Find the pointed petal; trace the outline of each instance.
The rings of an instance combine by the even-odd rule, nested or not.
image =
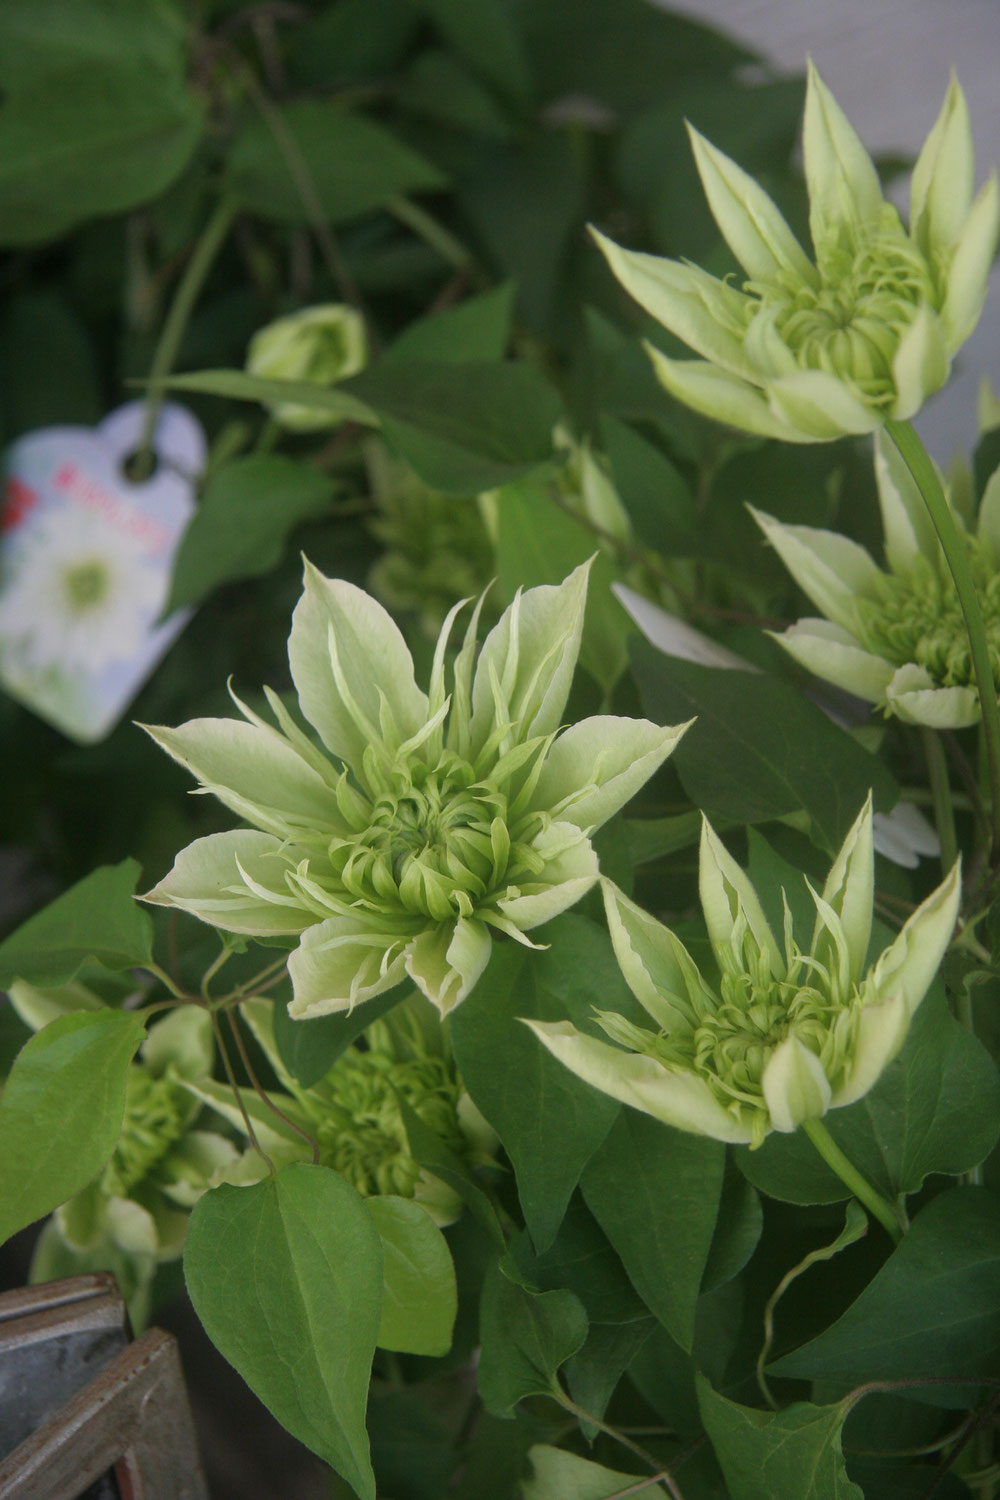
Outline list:
[[[487,637],[481,651],[472,688],[471,746],[475,757],[499,721],[494,682],[500,694],[501,705],[516,728],[517,743],[557,730],[565,707],[580,648],[590,561],[576,568],[561,585],[534,587],[519,595]]]
[[[849,1105],[865,1095],[876,1083],[884,1070],[901,1049],[909,1028],[910,1016],[903,993],[898,992],[866,1006],[862,1012],[850,1057],[850,1063],[842,1083],[833,1093],[831,1108]]]
[[[258,936],[275,936],[300,933],[315,921],[313,914],[301,907],[288,889],[284,872],[296,864],[296,857],[281,840],[271,835],[248,830],[233,830],[200,838],[179,852],[170,872],[142,898],[146,902],[187,911],[204,922],[224,930]],[[259,889],[255,892],[248,887],[240,871],[241,865]]]
[[[901,802],[887,814],[875,813],[873,819],[873,845],[875,852],[904,868],[913,869],[918,868],[920,856],[939,857],[941,850],[940,840],[932,824],[914,804]]]
[[[758,667],[694,628],[678,616],[671,614],[644,596],[624,584],[614,583],[611,589],[646,639],[666,655],[710,667],[759,673]]]
[[[908,1017],[912,1016],[935,976],[953,935],[961,898],[961,861],[957,861],[946,877],[909,918],[890,946],[880,956],[865,983],[871,987],[874,998],[880,1000],[898,993],[904,997]]]
[[[662,728],[649,721],[607,715],[588,718],[573,725],[555,740],[549,751],[532,800],[532,807],[552,811],[561,819],[589,831],[599,828],[639,790],[671,753],[690,724]]]
[[[767,632],[807,671],[871,703],[880,703],[884,701],[888,685],[897,670],[893,664],[861,648],[851,634],[842,627],[826,620],[805,617],[782,633]]]
[[[215,1059],[215,1050],[210,1013],[201,1006],[192,1004],[178,1007],[159,1020],[151,1027],[141,1050],[142,1061],[155,1076],[163,1076],[169,1067],[176,1076],[183,1078],[207,1077],[212,1071]]]
[[[405,951],[412,937],[389,933],[365,922],[361,917],[334,916],[311,926],[303,933],[299,946],[290,956],[288,966],[295,996],[287,1008],[294,1019],[307,1019],[326,1014],[352,1010],[354,1006],[395,986],[405,978]]]
[[[821,896],[840,920],[849,955],[851,983],[859,982],[864,966],[870,937],[874,894],[874,865],[872,797],[870,793],[833,862]],[[814,930],[810,952],[832,969],[834,957],[831,940],[819,915]]]
[[[892,364],[893,380],[897,394],[890,413],[895,420],[906,420],[916,413],[928,395],[939,389],[947,380],[950,367],[949,355],[942,323],[938,316],[927,304],[922,304],[900,340]]]
[[[729,247],[752,281],[770,282],[778,272],[783,272],[812,286],[818,285],[818,275],[777,207],[755,180],[689,124],[688,132],[701,181],[713,215]]]
[[[838,533],[818,528],[783,523],[749,505],[751,514],[796,581],[814,604],[832,621],[850,631],[856,618],[854,596],[877,598],[882,574],[866,550],[858,544]]]
[[[610,881],[603,880],[602,890],[610,935],[620,969],[629,987],[663,1032],[669,1035],[679,1028],[692,1027],[694,1015],[689,1004],[689,996],[702,988],[697,967],[681,941],[665,926],[633,902]]]
[[[734,926],[741,912],[760,950],[769,956],[772,974],[776,977],[784,977],[785,964],[752,884],[715,833],[707,819],[703,815],[699,868],[699,891],[710,939],[716,954],[729,953]]]
[[[978,518],[977,535],[991,550],[995,564],[1000,565],[1000,467],[990,475],[983,492]]]
[[[753,304],[743,293],[694,266],[640,252],[626,251],[592,228],[591,233],[613,273],[628,293],[655,319],[703,357],[735,375],[753,379],[754,372],[742,349],[743,333]]]
[[[835,246],[853,248],[857,227],[873,223],[879,216],[883,201],[878,175],[866,149],[810,60],[809,65],[803,131],[803,156],[810,203],[810,229],[818,262],[822,268],[827,248]]]
[[[427,719],[427,698],[416,686],[412,659],[401,633],[387,612],[363,590],[343,580],[327,578],[306,561],[303,595],[294,611],[288,647],[290,668],[303,712],[330,750],[354,769],[360,768],[364,751],[374,737],[380,740],[382,700],[389,706],[401,741],[416,733]],[[335,646],[336,661],[331,650],[331,639]]]
[[[948,350],[952,354],[964,342],[978,321],[986,294],[989,274],[996,251],[1000,214],[997,180],[994,172],[977,196],[962,231],[948,270],[947,287],[940,315]]]
[[[573,824],[554,822],[531,845],[546,861],[544,871],[531,883],[523,882],[519,889],[524,893],[497,901],[498,910],[521,931],[528,931],[569,909],[591,888],[599,874],[597,857],[589,842]]]
[[[875,473],[885,540],[885,552],[890,568],[897,572],[906,572],[919,552],[933,560],[938,551],[937,536],[916,482],[898,450],[883,429],[875,435]]]
[[[886,703],[893,713],[904,722],[935,729],[952,729],[968,727],[980,721],[981,713],[977,688],[969,686],[938,687],[925,669],[912,662],[898,668],[886,688]]]
[[[957,238],[971,207],[974,182],[974,150],[968,109],[963,91],[953,73],[940,113],[922,147],[913,171],[910,195],[910,232],[930,264],[940,263]]]
[[[881,425],[882,418],[855,395],[848,385],[825,371],[814,369],[803,369],[790,374],[781,375],[769,383],[767,390],[770,407],[780,421],[809,434],[814,441],[829,441],[845,435],[859,435],[871,432]]]
[[[493,943],[488,929],[482,922],[471,919],[461,919],[423,933],[413,941],[406,952],[406,973],[444,1017],[467,997],[488,963]]]
[[[818,1057],[802,1044],[796,1036],[790,1035],[776,1047],[764,1068],[761,1080],[762,1090],[774,1130],[786,1133],[794,1131],[804,1120],[822,1116],[831,1104],[831,1088]]]
[[[698,360],[673,360],[646,342],[645,347],[660,383],[675,399],[708,417],[744,432],[791,442],[812,442],[822,440],[811,431],[802,429],[784,419],[770,407],[764,395],[756,388],[762,377],[755,370],[753,383],[709,362]]]
[[[545,1023],[521,1018],[548,1050],[578,1077],[607,1094],[678,1129],[738,1144],[748,1144],[751,1134],[719,1104],[705,1081],[690,1073],[671,1072],[651,1058],[623,1050],[581,1034],[569,1022]]]
[[[147,732],[167,753],[193,773],[225,805],[272,832],[288,832],[290,828],[306,826],[329,835],[348,832],[329,786],[283,737],[267,729],[233,719],[202,718],[190,721],[180,727],[144,726]]]

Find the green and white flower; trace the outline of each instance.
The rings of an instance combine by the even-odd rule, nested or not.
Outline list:
[[[802,143],[815,264],[810,261],[774,203],[753,178],[691,128],[691,141],[702,184],[720,231],[746,275],[741,289],[690,264],[623,250],[601,235],[595,236],[615,275],[645,310],[703,357],[697,361],[676,360],[649,348],[659,380],[677,400],[743,431],[794,442],[812,442],[872,431],[888,419],[908,419],[947,378],[951,359],[978,321],[998,235],[998,193],[994,176],[974,199],[974,156],[966,101],[955,78],[916,164],[911,185],[909,233],[894,206],[884,200],[874,164],[832,95],[810,64]]]
[[[277,319],[256,332],[249,344],[246,361],[247,373],[261,378],[309,382],[326,387],[359,372],[367,362],[367,339],[363,317],[344,304],[325,304],[304,308],[294,314]],[[342,419],[330,411],[291,402],[281,402],[271,409],[272,418],[282,427],[295,432],[313,432],[337,425]]]
[[[41,1233],[32,1262],[32,1279],[38,1281],[107,1268],[117,1274],[135,1327],[141,1327],[148,1318],[151,1283],[158,1265],[178,1258],[182,1252],[191,1208],[219,1174],[237,1162],[238,1152],[230,1140],[214,1131],[194,1128],[202,1106],[188,1086],[210,1077],[214,1059],[211,1018],[203,1008],[184,1005],[153,1024],[127,1077],[125,1108],[120,1135],[112,1157],[95,1181],[56,1210]],[[9,998],[23,1020],[37,1030],[63,1013],[103,1007],[99,998],[79,980],[54,989],[40,989],[23,981],[14,981]]]
[[[153,737],[252,828],[207,836],[181,852],[171,872],[144,899],[187,911],[221,929],[249,935],[298,938],[289,961],[295,1018],[345,1010],[396,985],[407,975],[444,1015],[466,997],[488,963],[494,931],[533,947],[525,934],[572,906],[594,883],[599,869],[589,835],[627,802],[669,755],[687,726],[663,728],[645,720],[597,715],[559,732],[580,645],[589,565],[577,569],[561,584],[520,592],[477,652],[477,605],[452,668],[445,665],[449,639],[460,604],[449,612],[435,649],[428,694],[417,688],[411,656],[396,624],[368,594],[346,581],[327,579],[307,563],[304,594],[293,616],[288,657],[302,712],[322,740],[322,749],[297,725],[277,695],[267,692],[278,728],[235,700],[247,722],[202,718],[176,729],[150,728]]]
[[[700,895],[719,977],[707,980],[677,936],[606,881],[604,891],[611,937],[624,978],[656,1026],[654,1031],[613,1013],[598,1013],[596,1020],[616,1046],[578,1032],[570,1023],[526,1021],[550,1052],[587,1083],[676,1128],[756,1148],[771,1130],[786,1132],[864,1096],[900,1050],[913,1015],[935,975],[952,936],[960,898],[959,864],[914,913],[873,965],[865,972],[873,903],[872,811],[870,797],[835,859],[821,895],[809,887],[817,912],[809,952],[799,950],[786,903],[782,946],[776,941],[752,884],[705,820],[700,853]]]
[[[453,1222],[461,1214],[462,1200],[454,1189],[420,1165],[411,1149],[402,1106],[407,1106],[456,1158],[470,1168],[493,1163],[499,1141],[464,1089],[450,1060],[432,1047],[406,1001],[367,1029],[361,1041],[347,1047],[322,1079],[304,1088],[284,1065],[273,1035],[273,1004],[259,1000],[243,1003],[242,1012],[271,1064],[283,1091],[268,1093],[273,1110],[256,1094],[245,1090],[241,1109],[227,1086],[206,1078],[189,1085],[201,1100],[221,1113],[236,1130],[246,1136],[245,1108],[259,1143],[275,1166],[314,1159],[313,1141],[321,1164],[339,1172],[364,1197],[391,1195],[415,1198],[440,1227]],[[223,1180],[245,1185],[267,1176],[268,1167],[258,1152],[252,1149],[221,1174]]]
[[[796,580],[825,618],[803,618],[775,638],[799,663],[813,673],[911,723],[934,728],[957,728],[977,723],[982,715],[964,620],[951,574],[913,479],[893,445],[879,436],[876,442],[876,476],[884,529],[887,570],[880,569],[864,548],[840,534],[817,528],[786,525],[750,507],[760,527]],[[957,525],[965,537],[972,576],[977,586],[995,682],[1000,691],[1000,474],[997,470],[985,487],[974,535],[966,532],[961,511],[949,495]]]

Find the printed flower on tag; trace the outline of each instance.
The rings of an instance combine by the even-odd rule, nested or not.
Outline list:
[[[308,382],[327,387],[359,372],[367,361],[367,340],[362,316],[347,305],[327,304],[302,309],[297,313],[275,320],[254,334],[247,351],[246,368],[248,373],[261,378]],[[279,425],[291,431],[311,432],[338,425],[341,420],[334,412],[283,401],[272,408],[272,416]]]
[[[774,638],[806,669],[910,723],[936,728],[957,728],[977,723],[981,715],[966,627],[954,583],[913,478],[891,443],[877,439],[875,469],[885,537],[886,571],[879,568],[864,548],[840,534],[817,528],[784,524],[750,507],[765,535],[801,587],[826,618],[804,618]],[[983,614],[994,679],[1000,691],[1000,469],[985,486],[975,534],[966,533],[961,513],[951,504],[959,529],[963,532]]]
[[[10,552],[9,575],[0,596],[0,637],[7,653],[5,668],[16,675],[37,676],[54,667],[69,676],[77,672],[95,676],[113,663],[131,660],[144,646],[150,624],[163,601],[167,581],[164,572],[149,557],[142,541],[104,524],[102,518],[82,509],[61,508],[58,512],[26,525]]]
[[[997,238],[999,200],[994,176],[973,199],[974,159],[967,107],[962,90],[953,78],[939,116],[920,153],[912,178],[909,233],[883,195],[872,160],[813,66],[809,69],[802,145],[816,265],[809,260],[773,201],[751,177],[692,128],[690,134],[701,181],[720,231],[746,275],[741,289],[690,264],[623,250],[601,235],[595,236],[615,276],[645,310],[703,357],[697,361],[675,360],[649,347],[659,381],[679,400],[732,428],[787,441],[812,442],[871,431],[888,419],[908,419],[947,378],[951,359],[978,321]]]
[[[653,1031],[612,1012],[595,1017],[615,1046],[580,1033],[569,1022],[526,1022],[552,1054],[586,1082],[676,1128],[730,1142],[759,1146],[770,1131],[793,1132],[802,1122],[856,1101],[869,1091],[903,1045],[912,1017],[933,979],[952,936],[960,898],[959,864],[922,904],[868,971],[864,970],[873,906],[872,811],[870,797],[835,859],[821,895],[809,886],[817,916],[808,953],[797,947],[786,903],[783,946],[776,941],[752,884],[704,820],[700,856],[700,895],[719,977],[709,982],[677,936],[606,881],[604,891],[611,937],[623,976],[657,1028]]]
[[[447,644],[461,604],[451,609],[437,642],[428,694],[417,688],[411,654],[391,617],[366,592],[344,581],[327,579],[307,563],[304,594],[293,616],[288,655],[302,713],[319,735],[323,750],[296,724],[276,694],[267,692],[277,728],[235,700],[248,722],[202,718],[176,729],[150,728],[152,737],[253,828],[203,837],[181,852],[169,874],[144,899],[188,911],[218,928],[257,936],[299,936],[288,965],[295,991],[290,1014],[302,1018],[348,1009],[409,977],[444,1015],[466,997],[488,963],[494,931],[533,947],[525,934],[570,907],[591,887],[599,871],[589,835],[630,799],[668,756],[687,726],[664,728],[643,720],[598,715],[559,732],[580,646],[589,564],[576,569],[564,583],[520,592],[477,652],[477,605],[451,670],[446,665]]]

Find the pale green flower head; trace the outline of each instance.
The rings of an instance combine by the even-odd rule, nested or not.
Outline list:
[[[707,198],[722,235],[746,274],[741,288],[713,277],[694,265],[623,250],[599,234],[595,236],[617,278],[645,310],[703,357],[695,361],[674,360],[649,347],[658,378],[672,395],[701,413],[744,431],[792,442],[813,442],[872,431],[888,419],[908,419],[948,377],[951,359],[978,321],[998,235],[998,197],[995,175],[974,198],[974,159],[967,105],[955,78],[913,171],[908,232],[894,206],[884,200],[872,159],[813,66],[809,65],[802,146],[815,262],[810,261],[772,200],[739,166],[690,128],[693,152]]]
[[[730,1142],[759,1146],[770,1131],[793,1132],[802,1122],[856,1101],[869,1091],[902,1046],[913,1015],[935,975],[952,936],[961,896],[958,864],[910,918],[873,965],[865,970],[873,906],[872,810],[870,797],[834,861],[821,894],[808,886],[817,912],[808,953],[797,946],[787,905],[782,943],[774,936],[752,884],[704,820],[700,856],[700,895],[719,976],[706,980],[678,937],[607,882],[603,885],[610,932],[622,974],[656,1027],[639,1026],[617,1014],[599,1013],[596,1018],[615,1046],[579,1033],[571,1024],[526,1021],[550,1052],[586,1082],[676,1128]]]
[[[477,651],[478,604],[452,666],[446,652],[460,604],[451,609],[437,642],[428,693],[417,687],[412,659],[397,625],[374,599],[349,582],[327,579],[307,563],[304,594],[294,613],[288,655],[302,713],[320,738],[322,749],[296,724],[276,694],[268,693],[277,728],[235,700],[247,722],[202,718],[175,729],[151,728],[152,736],[252,828],[207,836],[181,852],[171,872],[144,899],[184,910],[221,929],[250,935],[298,938],[288,964],[295,993],[289,1011],[300,1019],[348,1009],[409,977],[444,1015],[466,997],[488,963],[494,932],[534,947],[526,934],[573,905],[593,885],[599,869],[589,835],[624,805],[669,755],[687,726],[664,728],[645,720],[598,715],[559,731],[580,646],[589,563],[561,583],[520,592]]]
[[[472,1167],[493,1163],[499,1141],[464,1089],[452,1062],[430,1044],[405,1001],[386,1018],[368,1027],[360,1044],[349,1045],[319,1082],[304,1088],[285,1066],[274,1039],[272,1003],[258,1000],[245,1003],[242,1009],[284,1092],[267,1094],[275,1110],[247,1090],[244,1099],[258,1142],[275,1165],[314,1160],[312,1140],[318,1149],[320,1163],[339,1172],[362,1196],[391,1195],[415,1198],[442,1228],[458,1219],[463,1201],[455,1190],[419,1164],[411,1148],[403,1108],[405,1104],[457,1159]],[[190,1086],[201,1100],[221,1113],[237,1131],[246,1135],[246,1122],[229,1089],[214,1080],[204,1079]],[[269,1168],[256,1150],[248,1150],[238,1163],[225,1169],[218,1179],[244,1185],[265,1178]]]
[[[157,1265],[181,1256],[190,1210],[216,1175],[237,1161],[237,1150],[224,1135],[194,1127],[202,1107],[188,1085],[210,1076],[215,1056],[210,1015],[200,1007],[183,1005],[154,1023],[127,1075],[125,1107],[119,1139],[109,1162],[91,1184],[56,1210],[44,1228],[31,1266],[34,1281],[106,1268],[117,1272],[135,1325],[142,1326],[148,1315],[150,1285]],[[99,998],[80,981],[47,990],[16,980],[9,995],[21,1018],[36,1030],[62,1014],[104,1008]]]
[[[256,332],[250,341],[246,359],[247,373],[261,378],[309,382],[326,387],[360,372],[367,360],[367,338],[363,318],[354,309],[342,304],[325,304],[302,309],[294,314],[277,319]],[[342,419],[332,412],[292,402],[282,402],[271,408],[273,419],[289,431],[312,432],[338,425]]]
[[[981,709],[965,624],[954,582],[912,476],[893,445],[880,434],[876,440],[875,469],[884,530],[886,569],[879,568],[864,547],[839,534],[818,528],[788,525],[750,507],[751,511],[771,545],[824,618],[803,618],[774,639],[808,670],[909,723],[940,729],[965,727],[979,722]],[[985,486],[975,531],[970,534],[951,488],[944,489],[965,543],[982,610],[994,680],[1000,692],[1000,469]]]

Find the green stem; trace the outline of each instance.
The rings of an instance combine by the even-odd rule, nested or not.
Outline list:
[[[935,823],[941,847],[941,857],[942,874],[947,875],[957,858],[957,844],[952,797],[947,764],[942,743],[937,733],[932,729],[924,728],[922,734],[934,811]]]
[[[220,200],[194,248],[162,328],[149,374],[149,390],[141,438],[134,462],[132,477],[138,481],[149,477],[154,463],[153,440],[164,398],[164,381],[172,371],[187,324],[208,273],[236,216],[238,206],[234,198],[226,196]]]
[[[471,252],[436,219],[419,206],[405,197],[397,196],[388,200],[385,207],[394,217],[456,269],[461,270],[471,269],[475,263]]]
[[[968,635],[974,673],[979,695],[987,757],[991,804],[991,863],[1000,859],[1000,710],[981,609],[964,541],[933,464],[911,423],[891,420],[886,423],[886,431],[906,464],[921,494],[938,537],[956,588]]]
[[[662,1484],[676,1500],[683,1500],[670,1470],[664,1470],[660,1462],[647,1450],[630,1439],[626,1434],[583,1409],[573,1401],[556,1380],[549,1392],[559,1405],[576,1417],[578,1421],[588,1424],[603,1432],[631,1452],[654,1471],[648,1482]]]
[[[877,1192],[864,1176],[858,1171],[835,1143],[819,1118],[804,1120],[802,1128],[826,1163],[857,1198],[878,1220],[897,1244],[901,1241],[902,1231],[897,1213],[887,1199]]]

